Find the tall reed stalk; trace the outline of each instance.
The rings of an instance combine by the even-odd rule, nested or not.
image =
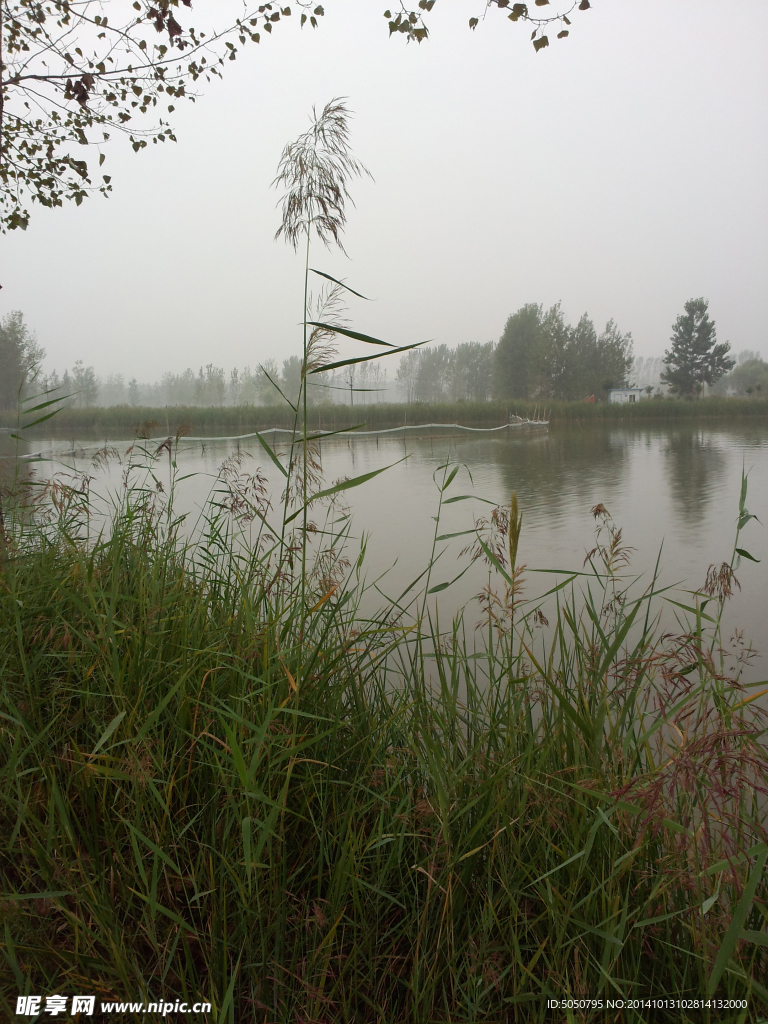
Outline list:
[[[275,237],[283,236],[296,251],[302,241],[305,246],[303,294],[302,342],[303,350],[300,393],[297,400],[297,409],[301,406],[302,466],[301,602],[304,610],[307,547],[308,485],[308,445],[307,378],[309,370],[310,324],[310,303],[309,282],[311,241],[313,232],[327,248],[333,243],[343,251],[342,236],[346,221],[346,203],[350,198],[349,185],[352,178],[370,174],[364,166],[353,157],[349,142],[349,112],[342,99],[330,100],[319,115],[313,107],[310,129],[284,148],[274,184],[285,189],[282,205],[282,220]]]

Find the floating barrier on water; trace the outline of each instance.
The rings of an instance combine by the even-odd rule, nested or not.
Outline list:
[[[501,426],[486,428],[471,427],[454,423],[405,424],[400,426],[375,430],[341,430],[337,431],[321,428],[312,428],[308,438],[315,440],[321,440],[327,437],[353,437],[401,434],[407,432],[424,432],[436,430],[454,430],[487,434],[526,428],[545,428],[549,426],[549,420],[532,420],[515,417]],[[139,442],[161,444],[174,435],[166,435],[158,437],[106,441],[75,447],[73,440],[71,447],[51,448],[19,456],[20,460],[39,459],[45,456],[60,456],[81,457],[89,451],[103,450],[107,446],[111,447],[135,444]],[[243,441],[266,435],[287,434],[293,436],[301,436],[301,431],[288,428],[274,427],[239,435],[221,436],[183,436],[180,441],[200,443]]]
[[[332,432],[333,436],[368,436],[399,433],[407,431],[426,431],[436,429],[443,429],[490,433],[502,431],[511,428],[534,427],[544,427],[549,425],[549,421],[520,420],[511,421],[498,427],[484,428],[476,428],[458,424],[432,423],[400,426],[375,430],[356,430]],[[261,434],[272,433],[278,433],[301,434],[300,430],[295,432],[286,428],[271,428],[260,432]],[[323,434],[311,435],[321,437],[328,435]]]

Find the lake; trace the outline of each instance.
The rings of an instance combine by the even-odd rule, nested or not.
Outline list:
[[[748,509],[768,523],[768,424],[692,425],[627,428],[612,426],[559,426],[544,430],[465,433],[435,430],[418,434],[336,438],[322,442],[321,453],[325,485],[391,465],[391,469],[344,495],[353,512],[354,555],[363,536],[367,543],[365,570],[369,582],[384,574],[377,585],[383,593],[395,597],[426,565],[432,545],[440,493],[432,477],[448,461],[463,466],[446,495],[474,494],[475,499],[445,505],[441,514],[440,535],[471,529],[476,517],[490,514],[491,506],[476,499],[507,505],[514,490],[524,517],[518,559],[532,570],[581,570],[586,552],[593,546],[595,524],[590,509],[601,502],[622,529],[625,542],[633,547],[631,572],[648,580],[661,549],[661,584],[692,588],[702,586],[709,566],[730,560],[734,544],[742,467],[749,473]],[[768,653],[768,533],[753,519],[742,534],[740,544],[761,562],[742,560],[736,574],[742,589],[728,602],[725,638],[738,626],[758,650]],[[196,475],[182,483],[177,509],[192,511],[203,504],[223,460],[239,449],[236,441],[223,439],[181,441],[178,470]],[[488,576],[478,563],[450,588],[435,597],[444,625],[465,604],[470,628],[481,615],[475,598]],[[75,456],[64,454],[73,444],[56,439],[32,442],[31,451],[53,450],[55,461],[35,464],[38,478],[62,471],[86,471],[93,455],[93,438],[74,441]],[[453,579],[468,563],[459,553],[472,537],[459,537],[437,545],[444,552],[433,571],[431,585]],[[242,465],[247,472],[259,465],[277,491],[277,473],[258,444],[251,440],[238,444],[250,457]],[[92,470],[94,489],[119,486],[121,468],[114,465],[105,472]],[[553,577],[528,573],[525,596],[532,597],[552,586]],[[748,673],[752,679],[767,676],[764,657]],[[675,630],[674,606],[667,605],[665,627]],[[161,458],[155,473],[167,483],[168,462]],[[383,600],[370,591],[366,602]],[[109,440],[123,453],[128,446]]]

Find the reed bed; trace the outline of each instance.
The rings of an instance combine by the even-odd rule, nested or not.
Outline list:
[[[236,456],[225,463],[196,531],[174,516],[174,494],[157,490],[153,460],[175,456],[172,440],[136,447],[109,512],[110,527],[94,540],[95,488],[62,482],[5,496],[0,601],[0,862],[3,947],[0,1002],[10,1020],[16,993],[94,993],[107,1000],[210,1000],[216,1022],[334,1022],[759,1021],[768,1013],[766,718],[740,672],[749,650],[730,662],[717,624],[733,584],[733,562],[714,568],[700,591],[679,602],[677,632],[661,632],[655,583],[631,586],[621,533],[598,505],[596,544],[585,567],[552,586],[548,624],[541,600],[523,600],[525,568],[515,565],[521,521],[515,502],[477,525],[470,553],[488,564],[484,627],[478,632],[466,614],[442,625],[429,610],[441,507],[455,485],[455,470],[446,465],[436,483],[436,543],[412,589],[371,617],[361,614],[365,553],[350,549],[348,516],[337,489],[311,505],[311,556],[301,577],[292,494],[274,522],[260,472],[247,475]],[[708,1007],[631,1008],[631,999],[711,1000]],[[578,1001],[566,1014],[546,1008],[552,997]],[[749,521],[744,481],[737,536]]]
[[[608,422],[625,424],[660,423],[708,419],[757,421],[768,418],[768,400],[713,397],[699,400],[652,399],[633,404],[533,401],[511,401],[393,404],[384,403],[361,406],[328,405],[309,407],[307,417],[308,428],[326,430],[347,429],[365,424],[367,429],[386,428],[435,422],[454,423],[474,427],[495,427],[507,422],[511,415],[532,419],[548,419],[552,425],[570,425]],[[133,436],[138,424],[153,424],[154,434],[174,434],[181,425],[186,425],[193,434],[242,433],[276,427],[293,429],[296,419],[294,411],[284,406],[195,407],[142,408],[128,406],[78,409],[70,407],[62,409],[47,427],[40,426],[29,432],[34,436],[89,437],[114,440]],[[16,427],[16,413],[0,413],[0,427]]]

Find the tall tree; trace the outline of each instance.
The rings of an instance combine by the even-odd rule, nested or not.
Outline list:
[[[685,312],[678,317],[673,327],[671,347],[664,355],[665,369],[661,376],[662,382],[668,385],[672,393],[683,397],[690,398],[701,392],[705,384],[714,384],[735,365],[735,361],[727,356],[731,346],[728,342],[717,344],[715,324],[708,316],[708,302],[703,298],[689,300],[685,304]]]
[[[0,409],[11,409],[16,407],[20,397],[39,371],[45,353],[25,324],[22,312],[17,310],[6,315],[0,324]]]
[[[564,400],[570,398],[569,379],[575,367],[569,351],[573,341],[574,330],[566,322],[559,301],[545,313],[542,319],[542,341],[540,359],[540,383],[530,397],[547,397]],[[595,333],[591,322],[587,321],[588,329]]]
[[[416,395],[416,384],[421,353],[417,350],[411,351],[401,356],[396,373],[396,381],[407,403],[411,403],[414,399]]]
[[[612,320],[607,323],[603,332],[598,336],[590,319],[584,314],[575,329],[571,329],[567,353],[567,373],[563,397],[573,401],[594,395],[601,398],[607,398],[609,390],[627,386],[633,364],[632,341],[631,333],[623,334]]]
[[[74,393],[74,404],[81,408],[96,406],[99,395],[99,381],[92,366],[86,367],[81,360],[77,360],[72,370],[72,378]]]
[[[445,343],[432,348],[428,347],[420,351],[420,355],[415,387],[415,400],[425,402],[439,402],[445,398],[446,385],[449,379],[452,352]]]
[[[494,389],[497,396],[503,398],[526,398],[540,387],[546,375],[545,334],[542,322],[543,316],[542,306],[535,304],[527,304],[509,317],[495,351],[494,357],[496,374]]]
[[[459,343],[453,352],[450,369],[449,392],[452,400],[487,401],[491,396],[493,377],[493,355],[495,347],[493,342],[483,344],[476,342]]]

